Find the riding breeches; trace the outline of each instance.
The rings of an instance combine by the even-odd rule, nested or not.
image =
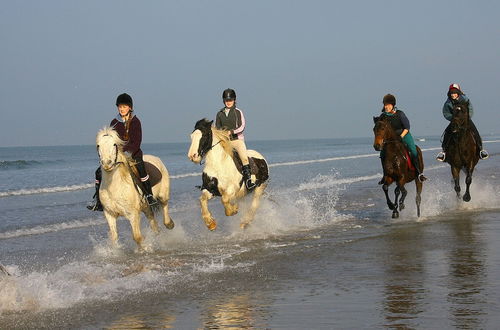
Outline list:
[[[230,141],[232,148],[236,150],[242,162],[243,167],[244,166],[249,164],[246,146],[244,140],[238,139],[236,140],[232,140]]]
[[[402,141],[403,143],[410,153],[412,157],[418,157],[417,149],[413,138],[410,132],[408,132],[402,139]]]

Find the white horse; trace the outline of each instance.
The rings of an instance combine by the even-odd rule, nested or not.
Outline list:
[[[110,230],[109,234],[112,241],[115,245],[118,239],[116,223],[117,217],[122,216],[130,220],[133,238],[141,249],[143,238],[140,228],[141,212],[145,214],[149,221],[151,229],[156,233],[160,231],[153,211],[145,199],[132,174],[133,159],[123,153],[122,148],[125,143],[114,129],[106,126],[97,133],[96,144],[102,171],[102,178],[99,195]],[[144,155],[143,158],[147,169],[148,163],[158,169],[157,176],[162,176],[158,183],[152,186],[153,195],[160,205],[163,212],[163,222],[167,229],[174,229],[174,223],[168,214],[168,205],[170,189],[169,174],[162,161],[157,157],[150,155]]]
[[[205,158],[205,165],[202,176],[203,182],[200,199],[202,217],[209,230],[214,231],[217,225],[208,208],[208,201],[215,196],[221,196],[221,200],[224,207],[226,216],[235,215],[238,211],[237,200],[245,196],[248,192],[242,179],[242,175],[236,164],[240,167],[241,163],[238,156],[234,152],[230,144],[229,135],[227,131],[218,130],[212,127],[212,121],[202,119],[196,123],[195,128],[191,136],[191,145],[188,152],[188,158],[195,163],[200,163]],[[252,173],[252,178],[257,185],[253,192],[253,198],[250,209],[243,217],[240,224],[240,228],[246,228],[251,222],[259,205],[260,199],[267,185],[268,173],[268,166],[263,156],[254,150],[248,150],[248,154]]]

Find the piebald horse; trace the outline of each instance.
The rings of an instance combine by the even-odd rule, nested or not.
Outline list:
[[[221,200],[224,207],[226,216],[235,215],[238,211],[237,200],[245,196],[248,192],[242,179],[242,175],[238,168],[242,163],[231,147],[228,131],[219,130],[211,126],[213,122],[203,118],[197,122],[191,136],[191,145],[188,152],[188,158],[195,163],[201,163],[205,158],[205,166],[203,171],[200,201],[202,218],[209,230],[214,231],[217,225],[208,208],[208,201],[215,196],[221,196]],[[266,187],[269,175],[267,162],[261,154],[253,150],[247,150],[251,168],[252,178],[257,186],[253,191],[253,197],[250,209],[241,219],[240,228],[246,228],[251,222],[259,205],[260,199]]]
[[[133,237],[139,248],[142,248],[143,237],[140,230],[141,211],[145,214],[149,221],[150,227],[155,233],[159,232],[158,225],[153,211],[143,196],[138,186],[139,182],[132,173],[133,160],[121,150],[125,143],[114,129],[106,127],[97,132],[96,143],[97,151],[99,155],[102,172],[102,178],[99,195],[109,227],[110,240],[116,245],[118,238],[116,223],[117,217],[122,216],[130,221]],[[143,158],[151,179],[153,195],[160,205],[163,212],[163,222],[167,229],[174,229],[174,223],[169,215],[168,206],[170,187],[168,170],[159,158],[151,155],[144,155]]]

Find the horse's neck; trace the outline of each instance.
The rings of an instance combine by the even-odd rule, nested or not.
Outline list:
[[[395,131],[389,123],[388,127],[389,128],[385,130],[385,135],[384,139],[387,141],[399,141],[398,135],[397,135]]]
[[[221,173],[225,174],[232,169],[236,170],[236,167],[234,163],[232,156],[227,153],[221,144],[220,139],[214,138],[213,143],[214,147],[207,153],[206,158],[206,164],[205,168],[216,172],[217,173]]]
[[[387,143],[385,143],[385,151],[391,153],[395,156],[399,156],[399,153],[403,152],[404,148],[404,144],[401,142],[400,138],[392,128],[390,125],[387,130],[386,128],[386,133],[384,138]]]

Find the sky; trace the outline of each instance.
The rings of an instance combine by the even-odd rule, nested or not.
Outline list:
[[[407,113],[413,136],[440,135],[447,124],[441,113],[449,83],[458,82],[475,107],[474,122],[483,136],[500,133],[498,96],[500,92],[500,1],[403,1],[235,0],[166,1],[94,0],[76,1],[60,0],[23,0],[0,2],[0,146],[93,145],[98,130],[109,123],[117,115],[116,96],[126,91],[133,97],[135,113],[142,121],[143,143],[187,142],[196,121],[205,117],[212,119],[222,106],[221,92],[228,87],[237,90],[237,106],[244,111],[247,124],[245,134],[247,141],[255,140],[372,137],[373,117],[381,112],[383,95],[390,93],[395,94],[398,107]]]

